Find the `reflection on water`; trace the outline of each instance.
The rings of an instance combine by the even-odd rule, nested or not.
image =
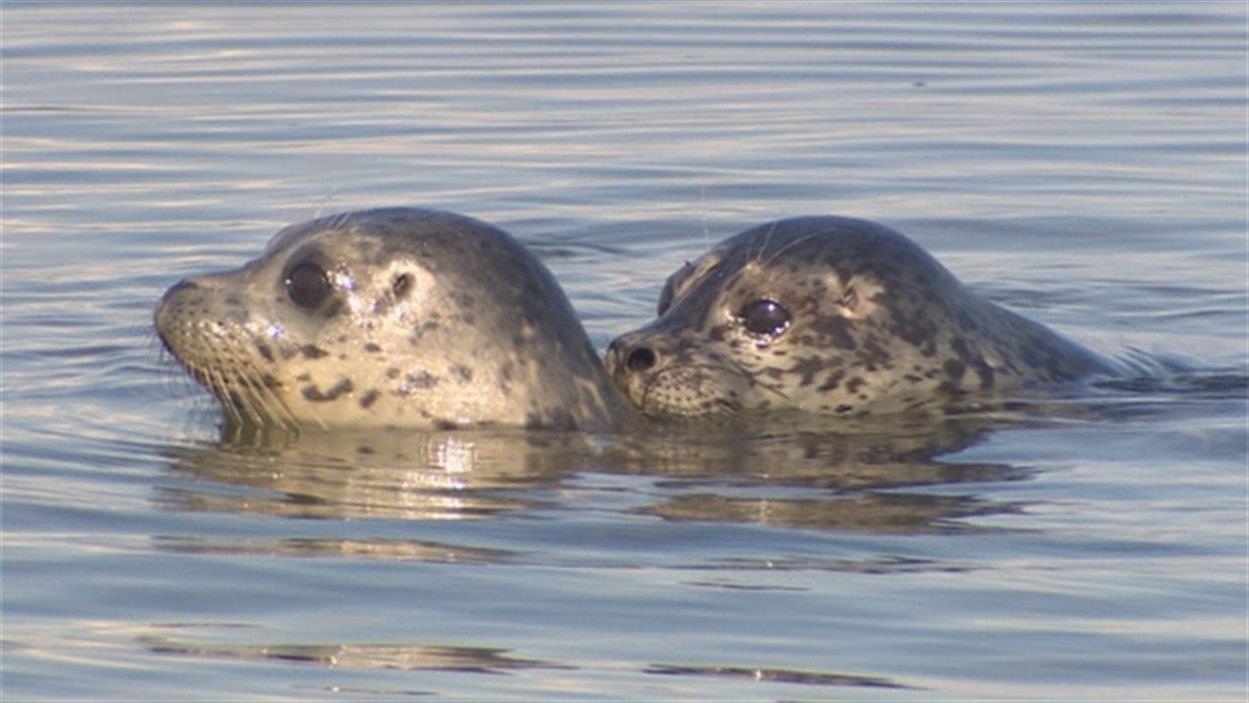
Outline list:
[[[638,512],[676,520],[725,521],[810,529],[835,529],[885,533],[949,532],[970,528],[950,521],[959,518],[1009,512],[1010,504],[996,504],[969,497],[957,497],[897,494],[877,494],[868,492],[835,499],[732,498],[718,495],[682,495]]]
[[[225,554],[291,557],[323,557],[353,559],[375,559],[450,564],[469,564],[476,565],[514,563],[518,561],[518,554],[507,550],[489,549],[424,541],[392,539],[339,539],[317,538],[218,540],[193,536],[155,536],[155,546],[159,549],[190,554]]]
[[[646,673],[673,676],[706,676],[728,678],[738,678],[761,682],[773,682],[823,686],[846,686],[876,688],[905,689],[909,687],[880,678],[829,673],[763,668],[752,669],[739,667],[699,667],[656,664],[646,669]]]
[[[728,3],[524,3],[371,6],[209,4],[5,4],[3,12],[3,274],[2,416],[3,654],[0,699],[437,699],[1245,699],[1245,379],[1245,3]],[[653,317],[656,294],[671,271],[721,238],[763,221],[804,214],[859,215],[906,231],[975,289],[1143,372],[1008,418],[978,411],[952,422],[890,422],[829,432],[792,424],[606,437],[455,433],[255,439],[216,436],[210,405],[169,392],[179,371],[159,364],[150,306],[178,278],[249,259],[277,227],[330,212],[396,205],[432,206],[477,216],[510,230],[550,266],[597,346]]]
[[[494,648],[391,644],[341,644],[329,645],[283,644],[248,645],[238,644],[199,644],[162,635],[144,635],[137,638],[138,643],[154,654],[163,655],[238,659],[258,661],[275,661],[340,669],[360,669],[500,674],[527,669],[559,669],[574,670],[578,667],[518,657],[505,650]],[[680,677],[716,677],[809,686],[905,689],[912,687],[878,677],[825,672],[726,666],[693,666],[666,664],[653,664],[642,669],[643,674]],[[184,630],[193,626],[175,626]]]
[[[432,433],[379,431],[374,433],[344,432],[295,435],[271,434],[241,442],[226,441],[213,448],[185,447],[175,449],[169,457],[172,471],[199,481],[160,490],[156,502],[167,508],[326,518],[474,519],[538,506],[539,500],[503,489],[555,485],[563,473],[577,466],[579,435],[507,433]],[[215,490],[213,483],[252,489],[243,492]]]
[[[552,504],[553,492],[568,489],[568,478],[590,473],[643,477],[654,483],[649,492],[637,492],[629,512],[669,519],[892,533],[949,531],[958,528],[953,519],[1010,511],[1013,505],[974,496],[899,491],[1027,478],[1027,470],[1002,465],[940,462],[938,456],[969,446],[994,423],[983,417],[970,416],[953,420],[914,419],[887,427],[890,434],[787,432],[754,436],[737,427],[675,429],[652,434],[609,437],[576,434],[509,431],[277,433],[240,439],[231,433],[214,447],[179,448],[169,456],[172,473],[197,479],[158,489],[155,502],[166,509],[342,519],[462,520],[539,510]],[[268,550],[289,555],[314,551],[360,557],[445,558],[445,550],[466,550],[465,558],[489,561],[501,554],[469,556],[473,548],[384,542],[283,541],[279,544],[236,543],[241,554]],[[223,550],[194,540],[164,542],[168,548]]]
[[[392,644],[349,644],[327,645],[285,644],[254,645],[196,644],[167,637],[146,636],[138,638],[141,644],[154,654],[205,657],[223,657],[258,660],[273,660],[338,668],[418,670],[430,670],[497,674],[513,670],[535,668],[570,668],[555,664],[511,656],[502,649]]]

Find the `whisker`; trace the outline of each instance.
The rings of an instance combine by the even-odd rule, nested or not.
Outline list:
[[[270,408],[262,392],[263,382],[256,376],[250,373],[240,373],[237,377],[237,387],[245,395],[250,412],[258,420],[257,424],[266,425],[280,425],[280,418],[269,412]]]
[[[235,400],[231,395],[222,378],[212,372],[197,369],[196,373],[201,377],[219,401],[227,415],[237,424],[242,424],[244,420],[239,410],[235,405]]]
[[[253,368],[250,376],[253,382],[253,391],[260,405],[270,410],[270,415],[275,424],[282,425],[285,429],[293,431],[298,429],[300,423],[287,403],[274,390],[264,383],[262,374]],[[314,415],[314,419],[325,430],[325,424]]]
[[[797,245],[828,233],[833,230],[821,229],[809,233],[796,238],[784,244],[776,251],[771,254],[767,260],[762,262],[765,265],[769,264],[776,260],[782,253]]]
[[[762,257],[767,248],[770,243],[771,238],[780,225],[779,221],[774,221],[765,235],[764,239],[757,253],[747,258],[748,261],[758,259]]]
[[[784,399],[788,400],[789,396],[777,389],[756,381],[754,376],[747,371],[739,362],[730,358],[726,358],[727,365],[732,368],[744,377],[752,381],[753,385],[773,393]]]

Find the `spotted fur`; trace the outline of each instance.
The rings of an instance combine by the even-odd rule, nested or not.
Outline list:
[[[609,381],[568,300],[547,270],[513,238],[491,225],[450,213],[412,209],[387,209],[342,214],[288,227],[275,236],[261,257],[237,270],[188,278],[167,291],[154,314],[160,340],[195,378],[216,395],[232,419],[244,423],[289,426],[380,426],[442,428],[494,425],[568,429],[608,429],[626,423],[635,413]]]
[[[953,405],[957,400],[1018,390],[1111,371],[1111,363],[1044,327],[971,293],[933,257],[899,233],[876,223],[840,217],[807,217],[768,223],[727,239],[691,265],[687,263],[668,280],[661,294],[658,319],[618,338],[610,346],[605,364],[617,384],[646,415],[692,417],[732,416],[747,411],[798,410],[849,418]],[[756,301],[773,301],[789,313],[788,322],[774,334],[756,334],[744,325],[743,310]]]

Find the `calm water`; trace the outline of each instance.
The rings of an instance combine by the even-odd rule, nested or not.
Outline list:
[[[488,4],[448,7],[10,5],[3,7],[3,689],[7,699],[949,699],[953,698],[1244,699],[1247,692],[1246,12],[1243,4],[769,4]],[[557,274],[598,345],[650,318],[663,277],[719,239],[774,217],[835,212],[883,221],[912,235],[978,291],[1148,371],[1026,422],[880,426],[865,434],[726,435],[713,430],[653,438],[458,434],[306,437],[252,448],[221,441],[217,409],[158,349],[149,320],[159,293],[185,274],[241,264],[280,226],[322,213],[384,205],[438,206],[495,222],[527,242]]]

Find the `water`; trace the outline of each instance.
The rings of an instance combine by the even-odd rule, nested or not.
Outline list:
[[[1246,685],[1246,338],[1246,14],[1243,4],[550,4],[355,7],[275,5],[96,6],[73,3],[3,7],[3,695],[8,699],[925,699],[970,698],[1245,699]],[[313,436],[257,448],[222,442],[216,408],[158,351],[149,318],[159,294],[183,275],[241,264],[279,227],[323,213],[385,205],[441,207],[495,222],[528,243],[558,276],[598,346],[649,319],[664,276],[723,237],[775,217],[832,212],[880,220],[913,236],[979,292],[1149,371],[1027,422],[881,427],[869,434],[726,435],[718,430],[647,438],[493,435]]]

